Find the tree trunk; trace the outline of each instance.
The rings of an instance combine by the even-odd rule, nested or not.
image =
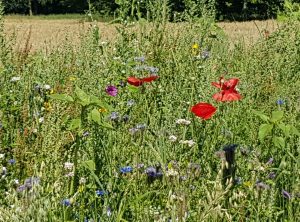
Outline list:
[[[31,0],[28,0],[28,1],[29,15],[32,16],[33,15],[32,10],[32,5]]]

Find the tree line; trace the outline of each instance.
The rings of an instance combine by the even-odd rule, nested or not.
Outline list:
[[[133,10],[128,10],[129,13],[137,9],[143,15],[145,15],[147,8],[147,3],[159,0],[2,0],[4,7],[4,12],[7,14],[16,13],[32,15],[45,14],[79,13],[84,13],[91,9],[101,15],[106,16],[116,15],[121,6],[127,5]],[[174,15],[179,14],[192,9],[201,16],[200,9],[209,5],[211,10],[214,10],[215,19],[221,20],[226,19],[233,20],[262,19],[274,17],[282,10],[285,0],[169,0],[168,2],[170,10],[170,14]],[[300,3],[300,0],[288,0],[291,2]]]

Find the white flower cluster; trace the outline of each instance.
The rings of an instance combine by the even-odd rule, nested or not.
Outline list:
[[[182,144],[186,144],[190,147],[191,147],[193,146],[197,143],[192,140],[180,140],[179,143]]]
[[[176,122],[176,124],[183,125],[188,125],[192,122],[191,121],[184,119],[177,119]]]

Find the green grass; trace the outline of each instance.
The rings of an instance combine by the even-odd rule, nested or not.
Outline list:
[[[291,21],[285,24],[267,38],[262,37],[253,46],[245,47],[242,42],[229,49],[227,36],[211,20],[199,19],[188,23],[178,32],[167,29],[161,11],[157,11],[155,21],[151,23],[139,22],[134,32],[128,25],[120,26],[116,42],[102,43],[97,27],[92,27],[75,50],[67,41],[61,43],[61,47],[50,54],[15,52],[9,48],[13,44],[1,34],[0,93],[0,115],[1,119],[0,140],[0,174],[0,221],[83,221],[86,217],[90,221],[143,221],[211,221],[297,221],[300,216],[299,191],[299,128],[300,96],[299,92],[300,78],[299,43],[300,33],[299,24]],[[220,90],[212,86],[210,82],[217,82],[222,75],[227,79],[234,77],[240,79],[237,88],[243,99],[233,102],[217,102],[211,96]],[[158,79],[138,87],[123,84],[131,75],[141,78],[150,75],[148,70],[141,71],[141,66],[158,67]],[[202,120],[189,110],[198,102],[206,102],[214,105],[218,110],[209,120]],[[233,144],[237,144],[233,164],[223,148]],[[114,97],[108,95],[105,90],[109,84],[118,87],[118,95]],[[145,172],[149,166],[160,172],[154,181]],[[178,119],[190,120],[190,125],[176,125]],[[126,166],[132,167],[132,172],[122,173],[120,169]],[[273,127],[268,135],[263,124]],[[142,63],[134,58],[144,56],[146,60]],[[190,146],[182,141],[192,140],[196,143]],[[65,162],[74,163],[73,167],[66,168]],[[203,51],[209,51],[209,58],[204,58]],[[254,114],[256,110],[262,112],[267,116]],[[271,115],[273,120],[261,121]],[[169,140],[172,135],[177,137],[176,141]],[[195,43],[201,46],[197,49],[192,48]],[[276,104],[279,99],[285,102],[280,105]],[[232,171],[228,173],[229,164]]]

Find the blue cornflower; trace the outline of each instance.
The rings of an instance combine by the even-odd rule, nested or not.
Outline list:
[[[151,166],[151,167],[146,168],[145,173],[146,173],[148,177],[156,177],[156,172],[157,174],[156,169],[157,168],[155,168]]]
[[[11,159],[7,161],[9,162],[8,163],[12,165],[16,163],[16,160],[15,159]]]
[[[277,105],[284,105],[285,103],[285,101],[281,99],[279,99],[276,101]]]
[[[103,190],[96,190],[96,195],[99,196],[103,196],[107,194],[107,192]]]
[[[163,177],[163,173],[160,171],[159,167],[155,167],[149,166],[151,167],[146,168],[145,172],[147,175],[147,179],[149,183],[151,183],[155,180],[157,179],[161,179]]]
[[[130,166],[124,166],[126,167],[122,167],[121,166],[120,171],[122,174],[126,174],[132,172],[133,168]]]
[[[71,204],[71,200],[69,199],[64,199],[63,201],[62,199],[62,203],[61,201],[62,205],[66,206],[70,206]]]
[[[110,119],[113,120],[118,120],[119,116],[119,113],[117,112],[112,112],[110,116]]]

